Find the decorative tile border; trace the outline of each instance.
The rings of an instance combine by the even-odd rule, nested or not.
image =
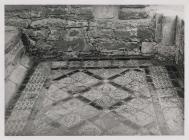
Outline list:
[[[43,85],[44,84],[47,77],[46,76],[48,75],[44,75],[43,71],[44,72],[42,67],[40,66],[42,65],[38,65],[35,70],[31,77],[30,77],[28,82],[22,92],[20,97],[16,103],[13,109],[10,113],[10,115],[7,119],[5,123],[5,135],[12,135],[10,136],[19,135],[24,135],[24,133],[23,131],[25,127],[28,122],[28,119],[32,111],[32,110],[37,98],[38,98],[40,94],[40,90],[42,89]],[[19,115],[15,115],[16,112],[19,112]],[[22,117],[19,121],[19,117],[20,116],[23,116]],[[35,98],[33,98],[33,96],[35,93]],[[37,82],[36,80],[37,78]]]

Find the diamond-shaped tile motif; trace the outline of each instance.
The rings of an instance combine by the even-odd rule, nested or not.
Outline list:
[[[125,98],[129,96],[128,92],[117,88],[111,85],[112,84],[105,83],[99,86],[95,87],[87,92],[85,92],[82,96],[86,97],[87,98],[92,101],[97,100],[101,98],[101,99],[101,100],[109,100],[109,99],[113,101],[114,100],[120,100]],[[106,97],[107,96],[111,96],[110,97]],[[104,97],[102,96],[106,96]],[[104,99],[102,99],[102,98],[104,98]],[[105,98],[106,98],[108,99],[105,99]]]
[[[58,123],[62,124],[61,125],[69,128],[72,127],[77,124],[81,122],[82,120],[81,116],[76,113],[70,112],[72,113],[65,114],[62,118],[58,120]]]
[[[84,107],[80,108],[79,107],[76,111],[75,109],[75,112],[80,115],[83,120],[86,120],[94,117],[100,113],[101,112],[97,109],[89,105],[85,105]]]
[[[103,78],[106,79],[120,73],[124,71],[126,69],[90,69],[88,70],[96,75],[98,75]]]
[[[103,96],[95,101],[96,103],[104,108],[107,108],[111,106],[117,102],[116,100],[107,95],[103,95]]]
[[[183,90],[180,86],[176,86],[177,82],[175,78],[171,78],[170,71],[176,73],[172,67],[157,66],[153,66],[151,60],[139,62],[142,60],[126,60],[122,59],[110,60],[81,60],[73,60],[49,62],[39,65],[31,76],[28,82],[23,90],[21,95],[16,103],[10,107],[10,115],[6,121],[5,127],[6,131],[6,135],[37,135],[41,136],[76,135],[87,135],[91,136],[98,135],[164,135],[176,134],[180,135],[184,133],[184,101]]]
[[[68,91],[76,92],[80,91],[77,89],[81,89],[82,90],[97,83],[99,80],[88,75],[82,72],[79,72],[75,73],[68,77],[62,79],[58,81],[56,82],[58,83],[55,83],[56,86],[61,89],[62,88],[63,88]]]
[[[49,90],[46,95],[47,95],[49,99],[56,101],[57,101],[68,98],[69,96],[69,94],[65,91],[63,90],[65,89],[60,89],[53,85],[51,85],[49,89]]]
[[[62,105],[63,108],[66,108],[70,110],[74,110],[82,107],[86,104],[81,101],[77,99],[72,99],[68,101],[63,104]]]

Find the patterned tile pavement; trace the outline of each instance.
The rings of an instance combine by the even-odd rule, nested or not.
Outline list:
[[[182,84],[178,81],[182,81],[175,66],[161,66],[154,65],[150,61],[138,60],[92,60],[72,61],[64,61],[42,62],[36,67],[24,89],[21,91],[21,95],[14,105],[10,105],[10,113],[6,115],[5,130],[5,134],[10,136],[15,135],[30,135],[34,136],[41,135],[67,136],[74,135],[79,135],[83,136],[92,135],[92,136],[99,135],[184,135],[184,90]]]

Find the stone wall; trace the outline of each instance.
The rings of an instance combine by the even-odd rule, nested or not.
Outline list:
[[[144,42],[142,46],[142,52],[146,53],[154,53],[158,60],[174,63],[178,65],[178,66],[182,71],[182,75],[184,75],[184,16],[183,7],[181,6],[149,6],[147,12],[148,10],[149,15],[155,18],[155,41],[151,43],[147,42]]]
[[[32,55],[44,58],[50,58],[66,56],[77,57],[79,54],[89,52],[99,52],[107,53],[113,50],[120,50],[125,53],[133,55],[140,53],[141,42],[146,41],[153,41],[155,32],[154,31],[154,22],[153,18],[148,15],[145,9],[145,6],[78,6],[66,6],[62,5],[56,6],[46,6],[27,6],[24,8],[8,6],[5,7],[5,24],[18,27],[22,29],[23,33],[27,36],[25,39],[29,40],[30,47],[26,50]]]
[[[181,11],[182,7],[179,9],[172,6],[156,6],[134,5],[129,5],[115,6],[109,5],[105,6],[93,5],[94,6],[86,5],[42,5],[40,6],[29,5],[25,6],[5,6],[5,24],[18,27],[22,30],[22,39],[27,51],[31,56],[35,56],[46,59],[47,58],[77,57],[83,54],[87,54],[89,55],[101,53],[111,55],[115,54],[134,55],[154,55],[158,59],[162,61],[169,61],[183,65],[184,61],[184,23],[182,14],[177,11]]]

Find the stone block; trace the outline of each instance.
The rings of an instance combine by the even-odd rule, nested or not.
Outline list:
[[[47,10],[48,12],[47,7],[41,6],[37,5],[39,6],[32,7],[30,11],[30,18],[33,19],[46,18],[48,13]]]
[[[65,39],[65,38],[68,33],[69,32],[63,29],[58,29],[60,30],[56,29],[50,29],[50,34],[48,36],[47,40],[52,40],[53,41]]]
[[[178,17],[177,16],[176,27],[176,32],[175,45],[179,48],[177,49],[181,52],[180,53],[184,55],[184,21]]]
[[[103,5],[104,6],[101,5],[99,6],[95,6],[94,9],[94,17],[97,19],[111,19],[119,17],[118,16],[118,6],[114,6],[108,5],[109,6],[105,5],[107,6]]]
[[[141,19],[149,17],[148,16],[148,15],[144,8],[122,8],[119,12],[119,19],[122,20],[137,19]]]
[[[155,33],[153,28],[151,27],[145,26],[141,26],[139,27],[138,28],[137,32],[137,36],[141,41],[145,41],[152,42],[154,41],[154,33]]]
[[[73,41],[61,40],[56,41],[56,46],[59,50],[64,51],[82,51],[84,49],[85,45],[84,39],[82,38],[79,38],[75,39],[71,40]]]
[[[119,39],[121,39],[125,41],[131,41],[132,39],[137,37],[137,28],[132,28],[134,29],[126,30],[115,30],[114,32],[114,36]]]
[[[50,29],[46,28],[40,28],[39,30],[35,30],[29,29],[24,30],[25,35],[26,34],[31,38],[35,40],[42,40],[46,39],[49,35],[50,33]]]
[[[89,21],[94,19],[93,13],[93,9],[92,8],[88,8],[82,7],[84,8],[72,8],[68,10],[70,11],[66,13],[66,18],[69,20],[88,20]]]
[[[16,92],[17,90],[17,85],[13,82],[8,80],[6,81],[5,82],[5,106],[7,106],[9,102]]]
[[[69,36],[74,37],[72,36],[76,36],[81,33],[80,32],[78,29],[71,29],[69,32]]]
[[[5,11],[5,16],[9,18],[16,17],[24,19],[30,19],[30,10],[28,9],[15,9],[14,11],[14,9],[10,11]]]
[[[19,64],[16,68],[11,74],[9,78],[9,80],[15,83],[19,86],[20,86],[20,85],[24,79],[26,74],[27,70],[24,66],[20,65]]]
[[[62,19],[52,18],[44,18],[46,19],[37,20],[32,22],[31,25],[32,28],[36,28],[49,27],[56,27],[59,28],[57,27],[63,28],[67,25],[67,21]]]
[[[176,51],[177,47],[176,49],[176,46],[169,46],[161,44],[157,44],[159,45],[155,45],[157,46],[155,47],[157,51],[157,54],[159,54],[164,57],[171,60],[175,59]]]
[[[169,46],[174,44],[175,43],[175,39],[176,25],[176,16],[165,16],[163,17],[162,32],[162,43],[163,45],[167,45]]]
[[[61,17],[61,15],[65,15],[66,18],[66,13],[67,15],[69,11],[67,10],[70,10],[66,7],[62,6],[58,6],[54,7],[42,7],[45,8],[46,15],[49,17],[59,17],[57,16]]]
[[[155,31],[155,41],[157,42],[161,42],[162,38],[162,23],[163,15],[161,14],[156,14],[155,17],[156,22]]]
[[[156,53],[156,48],[155,47],[156,43],[154,42],[142,42],[141,52],[144,54],[152,54]]]
[[[14,26],[20,28],[26,28],[30,25],[31,21],[30,19],[24,19],[16,17],[8,18],[6,16],[5,21],[5,25],[8,26]]]
[[[94,38],[97,39],[97,38],[102,39],[106,38],[106,39],[110,38],[109,39],[114,37],[114,33],[113,30],[109,29],[100,29],[102,30],[97,29],[93,29],[89,31],[88,32],[90,36],[90,38]]]
[[[88,22],[86,21],[78,21],[68,20],[67,23],[66,29],[67,27],[68,29],[71,28],[75,28],[88,27]]]
[[[152,27],[153,23],[154,22],[150,19],[149,18],[145,19],[141,19],[127,20],[120,20],[113,22],[115,24],[113,24],[115,29],[120,29],[124,30],[124,29],[128,30],[132,28],[145,27]]]

